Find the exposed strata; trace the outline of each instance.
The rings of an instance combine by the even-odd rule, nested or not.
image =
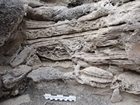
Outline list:
[[[0,38],[1,36],[5,40],[0,40],[1,46],[1,55],[5,55],[10,61],[10,65],[13,67],[17,67],[21,65],[27,65],[31,67],[31,69],[35,69],[30,73],[26,71],[17,76],[12,76],[10,72],[9,77],[14,80],[9,81],[12,89],[15,84],[16,83],[12,81],[21,81],[20,76],[24,77],[24,73],[29,74],[27,77],[31,79],[36,82],[42,80],[65,79],[63,73],[53,72],[52,71],[62,70],[66,72],[70,69],[70,70],[74,70],[73,66],[78,64],[82,65],[81,69],[77,69],[77,75],[73,78],[74,74],[70,77],[82,84],[91,85],[91,86],[101,88],[110,87],[111,82],[119,85],[121,87],[113,88],[115,89],[111,98],[112,102],[117,102],[122,100],[122,98],[118,92],[122,91],[135,94],[139,94],[139,88],[136,82],[139,78],[140,67],[139,64],[140,60],[139,57],[140,49],[139,51],[140,44],[139,40],[140,28],[140,1],[138,0],[133,1],[129,0],[117,0],[113,2],[109,2],[109,0],[102,0],[98,2],[93,2],[89,4],[81,4],[70,8],[66,5],[70,2],[62,1],[58,6],[56,1],[52,2],[48,1],[47,4],[45,1],[41,2],[38,1],[34,2],[30,2],[25,0],[24,4],[28,4],[26,12],[27,15],[24,18],[24,23],[26,24],[21,24],[25,11],[22,6],[19,11],[11,10],[9,6],[9,11],[15,11],[17,17],[14,17],[13,24],[5,28],[9,31],[5,31],[2,29]],[[5,79],[1,79],[0,84],[0,88],[4,87],[8,88],[6,84]],[[1,73],[0,78],[4,78],[8,79],[7,74]],[[51,66],[58,69],[51,69],[45,66]],[[112,82],[113,78],[117,76],[117,80]],[[127,81],[133,78],[134,76],[132,83]],[[136,74],[132,72],[127,73],[126,71],[132,71],[136,72]],[[8,21],[7,24],[11,23],[11,21]],[[40,70],[43,65],[45,67]],[[51,78],[48,74],[52,74]],[[109,75],[104,75],[105,72]],[[17,90],[13,92],[16,94]],[[4,17],[4,14],[0,15]],[[23,66],[22,69],[26,69]],[[55,76],[56,73],[59,76]],[[131,87],[132,84],[135,87]],[[86,2],[88,3],[92,1]],[[38,77],[42,79],[38,79]]]

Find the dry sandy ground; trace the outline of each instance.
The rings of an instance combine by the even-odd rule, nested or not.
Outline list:
[[[113,92],[109,89],[97,89],[90,86],[82,85],[72,80],[62,81],[64,80],[56,80],[54,81],[42,82],[34,84],[34,83],[31,82],[30,81],[28,90],[23,95],[6,100],[2,102],[0,102],[0,105],[140,105],[140,96],[132,95],[133,94],[122,93],[123,98],[122,102],[115,103],[111,103],[110,101],[110,97],[112,93]],[[78,99],[74,102],[68,102],[52,101],[48,101],[43,97],[44,93],[55,94],[71,95],[75,95],[77,98]]]

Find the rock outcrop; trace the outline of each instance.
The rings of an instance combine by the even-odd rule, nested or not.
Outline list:
[[[36,82],[43,80],[63,79],[63,73],[59,73],[55,72],[59,69],[66,72],[69,70],[74,70],[74,65],[81,65],[78,69],[76,68],[74,72],[72,71],[70,72],[69,79],[74,79],[78,82],[82,84],[86,84],[94,87],[101,88],[111,87],[110,85],[111,83],[114,87],[111,89],[115,89],[111,98],[111,102],[117,102],[123,100],[119,92],[123,91],[134,94],[139,94],[139,87],[136,81],[139,81],[140,65],[140,0],[96,0],[93,2],[89,0],[85,5],[86,0],[83,3],[71,6],[71,4],[69,4],[69,0],[67,2],[63,0],[57,4],[57,1],[42,0],[41,2],[37,1],[33,3],[31,2],[23,2],[28,5],[26,8],[26,12],[27,14],[24,18],[25,24],[20,24],[23,18],[24,13],[24,9],[17,7],[19,6],[6,8],[5,5],[1,5],[0,16],[3,17],[1,29],[0,44],[2,50],[1,53],[8,56],[10,60],[10,66],[15,67],[22,65],[27,65],[34,69],[31,73],[27,72],[25,73],[29,74],[26,78],[29,78]],[[0,88],[5,83],[3,79],[1,79],[0,84]],[[3,46],[8,46],[13,42],[11,49]],[[4,18],[5,14],[10,14],[7,15],[8,21]],[[24,39],[21,34],[24,30]],[[17,38],[21,39],[18,44]],[[118,78],[114,81],[112,80],[116,77]],[[13,41],[8,41],[13,38]],[[57,69],[52,69],[52,67],[57,68]],[[18,27],[21,26],[22,30]],[[13,35],[18,35],[19,37],[15,36]],[[56,79],[55,77],[56,73],[57,74]],[[1,78],[5,78],[2,76],[1,74]],[[22,75],[20,76],[24,75],[24,71]],[[15,15],[11,15],[14,13]],[[24,41],[24,43],[20,43]],[[117,88],[115,84],[117,84]]]
[[[26,26],[27,30],[26,32],[27,40],[30,45],[35,48],[40,58],[47,59],[54,61],[66,60],[70,60],[77,64],[77,61],[82,61],[94,66],[108,68],[112,67],[117,69],[132,70],[139,72],[139,66],[136,66],[136,57],[138,57],[138,49],[139,43],[138,39],[139,33],[139,1],[134,1],[126,3],[121,6],[117,7],[116,6],[108,5],[102,6],[101,3],[102,2],[91,4],[90,13],[84,15],[77,19],[74,18],[70,21],[67,20],[63,21],[59,21],[56,23],[48,21],[43,22],[41,21],[26,21]],[[135,56],[135,58],[131,56],[132,52]],[[132,49],[135,49],[135,55],[132,50]],[[73,8],[76,11],[77,6]],[[83,6],[78,6],[78,8],[82,7]],[[114,72],[113,70],[110,72]],[[100,6],[100,8],[97,7]],[[134,39],[135,36],[135,41]]]
[[[4,56],[4,55],[11,56],[15,53],[18,49],[20,45],[23,41],[24,39],[25,41],[25,35],[23,35],[24,33],[22,28],[21,25],[20,25],[23,19],[23,17],[25,13],[24,8],[22,3],[16,2],[12,2],[9,0],[4,0],[0,1],[0,19],[1,17],[0,21],[1,25],[0,26],[0,57],[1,55],[2,59],[0,59],[1,62],[3,62],[7,61],[5,57]]]
[[[82,84],[90,85],[90,86],[98,88],[104,88],[111,85],[109,84],[111,83],[113,78],[113,74],[109,72],[99,68],[91,66],[92,67],[88,67],[84,69],[80,70],[81,65],[80,67],[80,65],[76,65],[75,69],[73,74],[75,75],[73,76],[76,81]]]
[[[1,1],[0,2],[0,24],[1,22],[0,29],[0,64],[1,66],[5,64],[10,64],[10,60],[12,56],[16,53],[23,42],[24,40],[25,42],[26,37],[24,33],[23,25],[22,21],[25,14],[25,12],[23,4],[19,2],[13,2],[10,0],[3,0]],[[27,74],[32,70],[30,69],[29,71],[25,71],[18,76],[12,75],[14,74],[10,71],[6,71],[5,69],[1,69],[3,70],[0,70],[0,98],[5,97],[18,95],[20,92],[19,88],[22,83],[26,78]],[[16,73],[15,71],[14,73]]]
[[[130,72],[125,72],[121,74],[116,77],[115,78],[115,79],[112,84],[112,89],[115,88],[120,88],[121,91],[123,91],[134,94],[140,94],[140,79],[138,74]]]
[[[51,63],[57,62],[70,61],[75,64],[79,64],[81,65],[86,64],[87,68],[79,70],[78,74],[75,80],[82,84],[86,84],[90,85],[94,87],[103,87],[110,86],[111,79],[104,79],[100,72],[98,77],[93,75],[86,72],[90,68],[92,68],[91,72],[95,72],[95,67],[105,70],[109,73],[113,74],[111,78],[116,75],[123,73],[125,71],[131,71],[140,72],[139,67],[139,30],[140,22],[139,24],[140,14],[140,8],[139,10],[140,2],[138,1],[114,1],[113,3],[106,0],[107,1],[100,1],[96,3],[85,4],[71,8],[62,9],[57,12],[54,10],[53,14],[57,13],[57,15],[50,15],[54,16],[43,23],[40,21],[26,21],[26,27],[27,31],[26,32],[27,40],[30,45],[36,49],[37,54],[42,62],[53,62]],[[121,101],[123,97],[117,95],[116,90],[114,90],[114,95],[111,97],[113,102]],[[120,97],[117,99],[113,99],[115,97]],[[37,8],[38,11],[42,9]],[[74,12],[77,16],[73,15]],[[50,6],[45,8],[51,8]],[[116,3],[120,3],[119,5]],[[80,15],[77,14],[80,13]]]

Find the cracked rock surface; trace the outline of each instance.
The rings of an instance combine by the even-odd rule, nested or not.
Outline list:
[[[6,101],[11,102],[8,98],[19,95],[28,96],[28,102],[16,102],[20,105],[41,105],[45,104],[52,105],[94,105],[130,105],[128,104],[136,105],[140,105],[140,85],[139,81],[140,71],[140,1],[138,0],[60,0],[34,0],[30,1],[26,0],[2,0],[0,3],[0,46],[0,97],[3,102],[0,102],[0,104],[4,105]],[[56,94],[73,95],[77,95],[77,101],[72,103],[48,102],[42,97],[44,93]],[[17,101],[16,96],[13,100]]]

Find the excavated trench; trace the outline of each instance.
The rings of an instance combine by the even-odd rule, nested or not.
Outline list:
[[[1,0],[0,3],[0,57],[0,105],[140,105],[140,63],[140,0],[34,0],[30,1],[26,0]],[[76,101],[72,102],[64,101],[49,101],[44,98],[44,93],[50,94],[71,95],[76,96]]]

